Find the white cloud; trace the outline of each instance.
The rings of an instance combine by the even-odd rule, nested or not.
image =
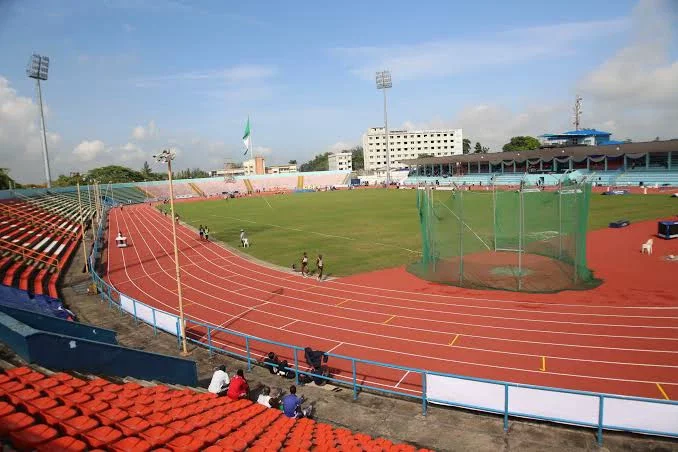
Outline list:
[[[617,138],[630,137],[639,140],[649,140],[657,136],[669,138],[678,136],[676,125],[678,121],[678,60],[671,53],[671,47],[676,41],[675,21],[678,16],[678,6],[671,0],[641,0],[633,11],[631,41],[603,64],[583,78],[578,87],[590,107],[591,115],[584,117],[586,126],[593,119],[593,125],[603,124],[613,132],[623,134]]]
[[[135,29],[136,28],[126,22],[124,25],[123,23],[123,29],[126,33],[130,33],[134,31]]]
[[[622,140],[628,138],[638,141],[652,140],[657,136],[666,139],[678,137],[678,61],[671,54],[671,46],[675,41],[676,4],[668,0],[641,0],[628,21],[629,28],[633,31],[629,36],[629,42],[606,61],[583,77],[581,81],[568,89],[570,93],[579,92],[584,98],[583,126],[612,132],[614,139]],[[541,103],[537,105],[527,105],[517,111],[492,102],[482,103],[466,107],[451,119],[433,120],[421,124],[405,123],[404,128],[449,127],[461,127],[465,137],[490,147],[492,151],[500,151],[502,146],[514,135],[538,135],[549,132],[561,132],[572,128],[572,106],[575,101],[573,97],[566,102]],[[561,30],[562,35],[580,32]]]
[[[561,131],[567,128],[569,115],[569,106],[564,104],[548,106],[538,105],[528,107],[521,111],[514,111],[500,105],[487,103],[472,106],[462,109],[452,120],[435,120],[420,124],[409,121],[403,124],[403,128],[414,130],[432,128],[463,128],[463,137],[472,140],[472,146],[477,142],[489,147],[492,152],[500,152],[501,148],[512,136],[523,135],[538,135],[550,131]]]
[[[31,98],[18,95],[6,78],[0,76],[0,167],[6,167],[10,169],[10,176],[21,182],[44,182],[44,175],[41,135],[39,123],[39,111],[38,107]],[[58,133],[50,132],[48,127],[47,139],[51,164],[60,154],[60,146],[61,138]]]
[[[124,162],[135,162],[137,163],[143,161],[147,157],[144,152],[142,148],[136,144],[129,142],[120,148],[119,159]]]
[[[202,83],[209,81],[226,84],[233,84],[257,81],[270,78],[277,73],[277,69],[272,66],[245,64],[226,68],[211,70],[186,72],[154,77],[146,77],[136,80],[136,87],[150,87],[169,84],[171,83],[200,81]]]
[[[345,150],[351,149],[352,147],[356,146],[356,143],[352,143],[343,141],[339,141],[329,146],[328,151],[333,153],[338,152]]]
[[[146,127],[141,125],[135,127],[132,131],[132,137],[139,141],[151,138],[155,138],[158,134],[158,130],[154,120],[151,120]]]
[[[271,156],[273,152],[273,149],[269,147],[259,146],[254,146],[253,151],[253,155],[256,156]],[[249,159],[249,155],[248,153],[248,157]]]
[[[401,80],[408,80],[429,77],[443,77],[475,70],[481,67],[518,63],[540,58],[549,57],[554,54],[565,55],[574,52],[580,40],[602,37],[623,31],[627,28],[628,23],[624,18],[595,21],[568,23],[517,29],[498,33],[489,38],[481,38],[435,41],[392,47],[363,47],[334,49],[334,53],[347,61],[351,72],[365,79],[373,79],[376,70],[388,69],[393,71],[394,76]]]
[[[89,162],[94,160],[106,151],[105,144],[100,140],[95,140],[89,141],[85,140],[78,144],[73,151],[73,155],[80,161],[85,162]]]

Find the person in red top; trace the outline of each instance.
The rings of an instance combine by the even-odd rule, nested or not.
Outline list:
[[[243,370],[239,369],[234,377],[230,382],[227,393],[227,396],[233,400],[237,400],[248,396],[249,387],[247,381],[245,380]]]

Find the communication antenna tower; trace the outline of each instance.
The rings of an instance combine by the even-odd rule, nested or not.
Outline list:
[[[577,96],[576,99],[574,109],[574,118],[573,125],[574,123],[575,130],[580,130],[580,125],[582,110],[582,100],[583,100],[581,96]]]

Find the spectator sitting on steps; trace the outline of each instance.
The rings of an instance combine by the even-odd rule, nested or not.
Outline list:
[[[230,380],[226,371],[226,367],[222,364],[214,373],[208,388],[208,391],[219,396],[225,395],[229,386]]]
[[[248,397],[249,390],[249,386],[247,382],[244,377],[244,373],[242,369],[238,369],[236,374],[230,383],[227,392],[227,396],[233,400],[236,400]]]
[[[286,395],[282,400],[282,405],[285,416],[298,419],[304,417],[311,418],[313,409],[313,405],[309,405],[306,409],[301,407],[305,398],[296,396],[296,386],[292,385],[290,388],[290,394]]]

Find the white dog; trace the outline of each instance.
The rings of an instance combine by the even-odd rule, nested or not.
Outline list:
[[[250,247],[248,238],[246,237],[244,238],[243,239],[243,247]]]

